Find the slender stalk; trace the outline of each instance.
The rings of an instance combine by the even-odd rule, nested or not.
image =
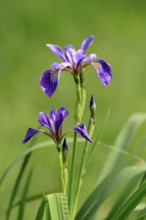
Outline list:
[[[84,110],[86,100],[86,96],[84,80],[83,73],[81,72],[79,76],[75,77],[74,78],[76,85],[76,91],[77,99],[75,107],[75,123],[76,125],[80,123],[81,121]],[[77,139],[77,133],[74,133],[74,137],[73,148],[71,164],[70,178],[69,191],[69,206],[70,210],[72,210],[73,196],[72,197],[73,191],[74,182],[75,164],[76,151]]]
[[[62,152],[60,149],[58,152],[59,161],[60,175],[61,181],[60,185],[61,183],[60,188],[61,192],[66,192],[66,190],[64,178],[64,174],[63,163]]]
[[[78,201],[81,188],[82,184],[83,178],[86,172],[85,169],[86,154],[88,150],[89,142],[87,141],[86,140],[82,156],[80,168],[78,179],[76,190],[74,205],[72,210],[71,211],[71,220],[75,220],[74,219],[77,209]],[[94,130],[94,126],[95,122],[93,118],[90,118],[88,125],[88,131],[90,135],[91,137],[92,135]]]
[[[78,201],[80,190],[82,183],[82,177],[83,169],[84,159],[86,154],[86,150],[84,148],[84,151],[82,155],[81,165],[80,168],[78,181],[77,186],[76,190],[77,188],[77,191],[75,195],[75,200],[73,208],[71,211],[71,220],[74,220],[75,214],[76,214]]]
[[[69,188],[69,200],[68,198],[69,203],[69,207],[71,210],[72,202],[72,197],[73,189],[74,177],[75,163],[76,148],[77,138],[77,134],[78,133],[74,132],[74,137],[73,150],[72,155],[71,168],[70,173]]]

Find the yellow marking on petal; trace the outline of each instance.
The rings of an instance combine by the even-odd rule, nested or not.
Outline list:
[[[99,69],[101,68],[100,64],[96,62],[93,62],[96,68]]]
[[[58,74],[59,70],[57,70],[53,72],[53,77],[56,78],[58,77]]]

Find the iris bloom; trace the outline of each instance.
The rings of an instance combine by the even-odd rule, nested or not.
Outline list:
[[[40,132],[41,132],[47,135],[52,139],[53,139],[56,144],[60,144],[60,143],[65,135],[65,134],[69,132],[70,129],[62,133],[62,126],[63,122],[65,119],[69,114],[69,113],[65,107],[61,107],[58,111],[55,109],[51,110],[50,112],[50,116],[42,112],[40,112],[40,116],[38,120],[38,121],[40,124],[48,129],[48,131],[43,130],[41,129],[37,129],[29,128],[25,137],[23,141],[24,144],[36,134]],[[92,142],[92,141],[89,136],[85,125],[83,123],[72,128],[75,132],[79,133],[79,134],[90,142]]]
[[[75,47],[73,45],[69,45],[64,48],[64,52],[59,46],[51,44],[47,44],[47,45],[57,56],[63,60],[63,62],[62,63],[58,63],[56,62],[52,64],[52,68],[49,69],[45,71],[42,75],[40,79],[40,85],[44,92],[50,97],[51,97],[54,92],[55,92],[57,88],[59,83],[60,77],[62,71],[68,71],[74,75],[75,76],[79,75],[83,69],[87,66],[91,64],[94,68],[98,75],[102,83],[105,85],[109,84],[112,79],[111,66],[105,61],[103,59],[97,58],[96,54],[91,54],[88,56],[85,54],[88,47],[92,44],[94,37],[95,36],[91,35],[82,42],[81,47],[80,49],[76,51]]]

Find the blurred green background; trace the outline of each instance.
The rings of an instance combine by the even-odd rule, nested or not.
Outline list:
[[[108,122],[101,139],[107,143],[112,144],[122,125],[133,112],[146,112],[145,94],[146,92],[146,72],[145,68],[146,60],[146,2],[133,0],[120,0],[101,1],[95,0],[87,1],[47,0],[37,1],[27,0],[23,1],[19,0],[0,0],[0,120],[1,124],[0,129],[0,174],[2,174],[7,166],[29,146],[21,144],[28,127],[38,128],[37,118],[40,111],[49,112],[51,108],[58,108],[63,105],[66,106],[70,113],[70,117],[65,121],[65,127],[71,127],[73,123],[74,106],[75,98],[75,87],[72,76],[68,73],[63,72],[59,86],[54,96],[50,99],[44,95],[39,86],[39,79],[42,72],[51,66],[52,62],[56,61],[60,61],[45,45],[49,43],[57,44],[63,47],[69,44],[73,44],[78,50],[82,41],[92,33],[95,38],[92,46],[88,49],[87,54],[96,53],[99,57],[104,59],[111,64],[113,72],[113,82],[105,88],[101,83],[92,67],[86,68],[85,72],[87,91],[87,100],[86,111],[83,121],[87,122],[89,113],[88,106],[91,94],[94,94],[97,105],[97,130],[101,127],[110,106],[111,111]],[[54,174],[54,170],[58,169],[57,155],[53,147],[49,149],[36,152],[33,157],[29,166],[34,168],[33,176],[31,186],[29,193],[31,195],[56,186],[58,171]],[[96,180],[97,172],[101,170],[102,163],[106,162],[107,149],[98,149],[95,156],[84,186],[88,192],[92,189],[94,180]],[[9,199],[13,184],[21,163],[20,161],[6,179],[0,189],[0,209],[2,212],[5,208]],[[34,202],[28,205],[25,214],[25,220],[34,219],[35,212],[38,206],[38,202]],[[144,126],[136,140],[145,135]],[[38,138],[38,141],[47,140],[44,136]],[[78,165],[80,156],[76,164]],[[82,195],[82,199],[87,195]]]

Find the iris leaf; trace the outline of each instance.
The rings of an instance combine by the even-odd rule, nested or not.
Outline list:
[[[68,204],[67,195],[64,193],[58,193],[54,194],[51,194],[46,196],[47,200],[48,200],[49,208],[49,215],[50,215],[48,219],[46,220],[53,220],[51,219],[60,220],[69,220],[69,213]]]

